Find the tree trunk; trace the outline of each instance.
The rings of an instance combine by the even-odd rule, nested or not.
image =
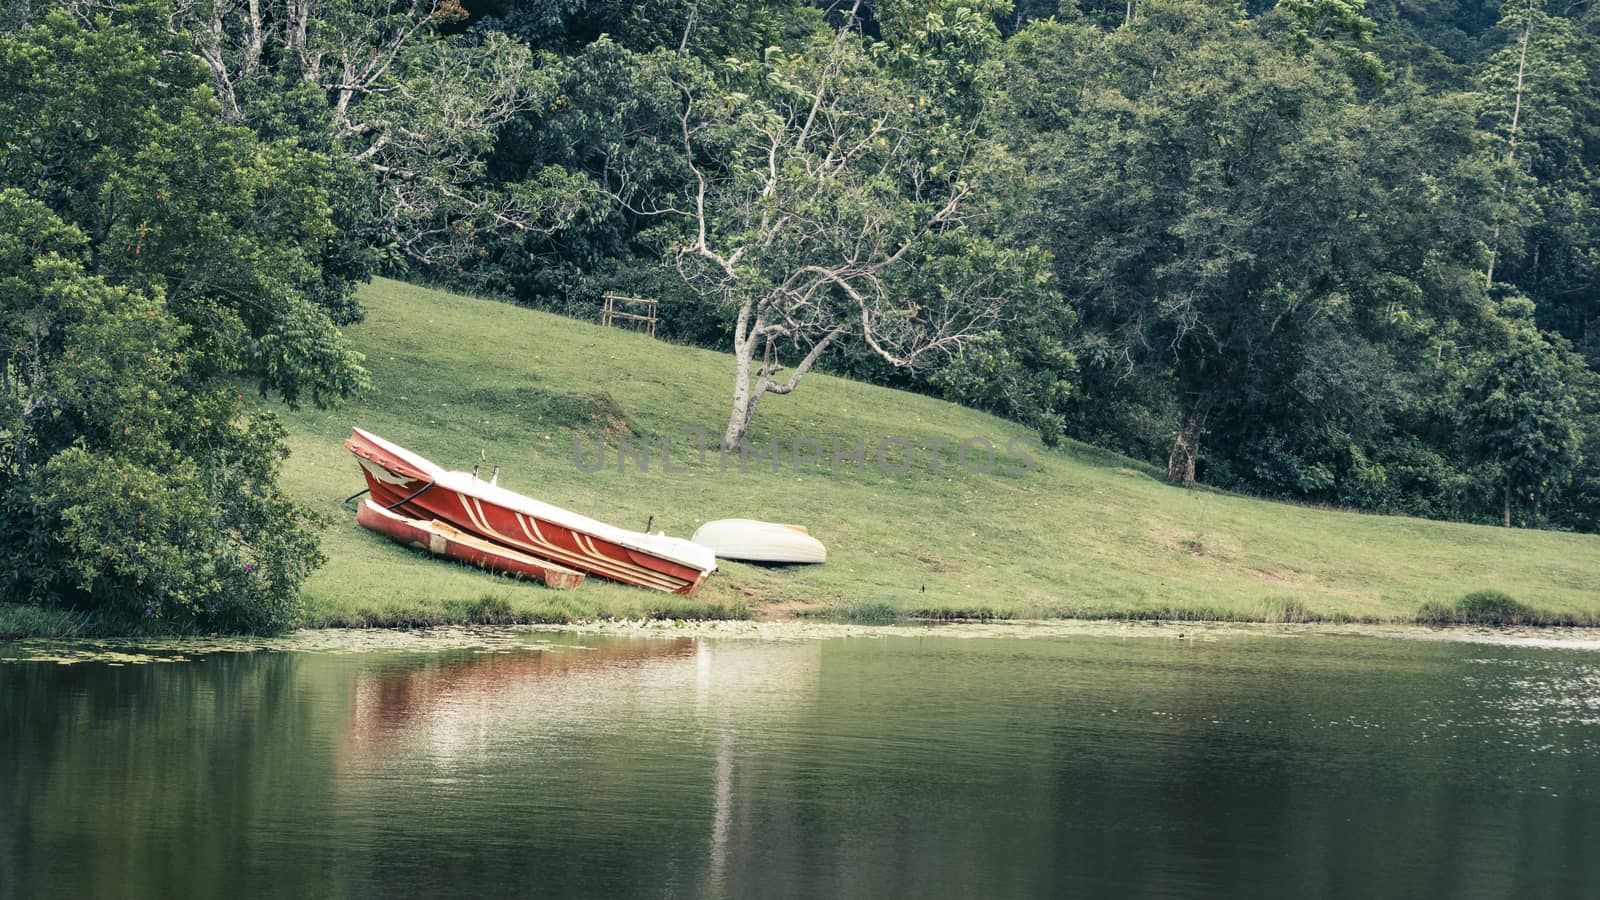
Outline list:
[[[726,450],[736,449],[745,435],[750,419],[751,394],[750,385],[750,369],[751,361],[748,354],[741,350],[736,353],[736,373],[730,415],[721,446]]]
[[[1505,160],[1508,168],[1514,165],[1516,149],[1516,143],[1526,81],[1526,66],[1529,42],[1533,25],[1533,17],[1528,15],[1520,43],[1519,59],[1516,80],[1514,106],[1509,131],[1507,149]],[[1486,286],[1492,289],[1502,225],[1497,221],[1494,225],[1486,274]],[[1503,185],[1502,198],[1509,192],[1509,183]],[[1509,527],[1509,501],[1508,499],[1507,518],[1507,527]]]
[[[1199,413],[1191,412],[1185,414],[1170,453],[1168,467],[1168,478],[1171,483],[1185,487],[1192,487],[1195,482],[1197,459],[1203,427],[1203,419]]]
[[[745,435],[752,413],[751,376],[752,361],[761,323],[759,319],[752,325],[751,320],[752,308],[750,304],[744,304],[736,322],[734,346],[735,354],[735,376],[730,416],[721,445],[724,450],[735,450]]]
[[[244,56],[240,69],[242,75],[247,76],[253,74],[260,64],[264,45],[264,23],[260,0],[248,0],[248,32]]]
[[[749,426],[755,415],[758,404],[763,394],[760,390],[762,385],[758,382],[755,388],[748,387],[742,392],[736,390],[728,423],[721,446],[726,450],[736,450],[744,440]]]
[[[1512,526],[1511,509],[1511,488],[1509,480],[1507,480],[1504,492],[1503,519],[1504,527],[1510,528]]]
[[[723,449],[732,450],[737,448],[756,412],[762,398],[769,393],[782,395],[790,393],[797,387],[799,382],[813,367],[824,352],[845,329],[841,326],[822,336],[811,348],[784,382],[773,381],[771,377],[775,370],[768,367],[775,361],[769,352],[761,367],[755,374],[754,385],[750,382],[757,336],[761,334],[761,319],[757,318],[756,325],[747,339],[740,339],[745,334],[742,323],[736,326],[736,383],[730,419],[723,441]]]

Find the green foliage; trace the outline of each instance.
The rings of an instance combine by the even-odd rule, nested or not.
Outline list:
[[[0,580],[10,598],[85,610],[132,627],[266,631],[287,627],[298,615],[298,586],[320,561],[310,517],[275,487],[285,449],[283,429],[270,414],[249,412],[237,384],[242,374],[289,401],[330,402],[365,387],[366,375],[332,318],[348,315],[350,287],[324,278],[322,246],[335,238],[325,180],[329,162],[289,141],[262,142],[249,130],[223,124],[202,68],[165,32],[100,18],[86,27],[56,12],[0,42],[0,125],[10,137],[0,150],[0,338],[4,367],[0,411],[0,507],[10,524],[0,552]]]
[[[675,306],[675,314],[663,316],[663,333],[714,341],[722,335],[724,323],[695,309],[699,301],[660,265],[660,242],[640,235],[652,219],[617,207],[591,186],[613,167],[626,166],[631,175],[628,197],[662,196],[679,187],[687,177],[672,143],[652,139],[652,135],[669,134],[679,96],[671,84],[690,63],[674,54],[639,54],[604,35],[569,55],[546,54],[540,59],[549,82],[541,102],[505,124],[486,162],[486,176],[496,184],[525,183],[563,185],[569,202],[577,203],[558,231],[495,229],[480,233],[483,254],[459,273],[429,273],[454,283],[515,298],[525,303],[580,316],[593,316],[604,290],[659,297]]]
[[[845,359],[917,373],[932,371],[997,323],[999,307],[1049,291],[1042,253],[1007,248],[997,240],[1006,192],[1023,183],[999,144],[983,136],[956,95],[983,100],[984,88],[973,79],[937,86],[948,70],[937,60],[969,39],[990,48],[998,41],[993,23],[953,9],[948,35],[940,14],[929,12],[890,53],[865,46],[854,21],[810,34],[790,47],[769,47],[759,60],[727,60],[722,73],[681,52],[633,53],[599,42],[577,62],[594,76],[574,85],[588,95],[616,84],[628,104],[585,102],[555,119],[576,126],[583,144],[600,140],[595,189],[616,201],[621,214],[651,221],[641,237],[655,244],[706,309],[701,318],[733,324],[735,360],[733,399],[723,445],[736,445],[764,396],[788,394],[829,348],[846,347]]]
[[[62,609],[4,603],[0,603],[0,639],[39,638],[64,639],[98,631],[97,622],[92,616]]]
[[[1496,135],[1509,168],[1500,187],[1515,203],[1515,211],[1505,217],[1504,234],[1498,235],[1495,277],[1535,301],[1539,323],[1570,338],[1593,366],[1600,363],[1600,291],[1600,216],[1594,200],[1600,187],[1600,19],[1591,14],[1588,25],[1548,13],[1535,3],[1506,3],[1498,26],[1484,37],[1500,46],[1478,67],[1477,83],[1482,99],[1482,124]]]
[[[1493,589],[1473,591],[1463,596],[1452,606],[1433,601],[1424,604],[1415,616],[1419,623],[1440,625],[1461,624],[1507,626],[1572,624],[1579,620],[1575,617],[1555,616],[1532,609],[1503,591]]]
[[[1014,132],[1039,179],[1039,203],[1026,227],[1052,250],[1064,292],[1075,299],[1087,335],[1083,353],[1090,393],[1117,391],[1131,376],[1167,380],[1181,407],[1179,445],[1191,450],[1210,423],[1257,397],[1274,404],[1273,387],[1317,371],[1309,362],[1325,329],[1335,333],[1373,321],[1398,287],[1449,303],[1461,270],[1476,261],[1471,247],[1396,244],[1400,230],[1415,232],[1439,211],[1406,199],[1427,196],[1429,180],[1449,175],[1452,160],[1442,147],[1422,164],[1383,132],[1338,69],[1314,56],[1288,52],[1250,30],[1225,8],[1182,2],[1149,2],[1130,26],[1098,37],[1075,27],[1052,27],[1016,47]],[[1432,269],[1415,267],[1395,247],[1433,257]],[[1074,73],[1066,91],[1044,82],[1058,72]],[[1293,479],[1313,491],[1330,487],[1330,478]],[[1375,184],[1379,171],[1402,184]]]
[[[1509,311],[1510,331],[1502,348],[1482,360],[1466,395],[1467,423],[1480,456],[1497,467],[1504,500],[1503,514],[1506,525],[1515,519],[1536,521],[1543,502],[1569,482],[1581,458],[1580,406],[1568,384],[1592,377],[1570,350],[1536,332],[1531,324],[1533,305],[1523,298],[1508,298],[1501,305]]]
[[[1455,604],[1458,620],[1473,624],[1491,624],[1514,625],[1528,623],[1533,619],[1532,611],[1503,591],[1493,590],[1481,590],[1466,594]]]
[[[0,160],[0,178],[48,204],[64,221],[80,225],[92,243],[91,272],[115,283],[162,291],[168,309],[187,327],[192,366],[208,375],[245,371],[292,403],[306,395],[321,404],[361,388],[359,357],[340,336],[326,304],[345,309],[346,297],[329,298],[314,249],[333,237],[328,198],[321,186],[329,170],[326,159],[287,142],[262,143],[248,130],[223,124],[202,67],[173,38],[103,21],[86,29],[59,13],[0,45],[0,130],[12,135]]]
[[[955,359],[932,376],[931,382],[939,387],[947,398],[963,404],[1004,414],[1037,428],[1047,447],[1058,444],[1065,431],[1065,417],[1059,412],[1071,402],[1076,388],[1077,361],[1069,347],[1067,333],[1073,322],[1070,311],[1032,310],[1021,313],[1033,321],[981,336],[964,346]]]
[[[906,80],[909,87],[940,108],[970,116],[983,106],[989,88],[983,84],[988,62],[1000,49],[1000,33],[995,21],[1011,14],[1012,4],[1007,0],[892,0],[874,6],[882,40],[872,45],[873,52],[890,69]]]
[[[655,620],[697,620],[726,621],[747,619],[751,617],[749,605],[741,600],[726,605],[699,600],[678,598],[661,598],[652,600],[643,610],[644,618]]]
[[[1304,52],[1324,47],[1335,56],[1351,79],[1357,83],[1372,88],[1379,86],[1389,78],[1389,73],[1377,56],[1367,50],[1377,25],[1362,13],[1367,0],[1278,0],[1276,9],[1288,24],[1287,30],[1293,43]]]
[[[415,623],[422,626],[449,623],[460,623],[486,625],[515,625],[564,623],[571,620],[564,614],[538,613],[526,610],[518,610],[505,596],[498,594],[486,594],[473,601],[448,599],[444,601],[442,613],[437,620],[419,619]],[[380,618],[368,624],[373,627],[381,627],[388,622]]]
[[[1317,621],[1318,617],[1298,598],[1272,597],[1263,602],[1262,621],[1274,623],[1304,623]]]
[[[1435,625],[1447,625],[1456,624],[1455,611],[1452,606],[1435,601],[1428,601],[1421,606],[1415,616],[1416,621],[1420,624]]]
[[[1197,461],[1201,478],[1257,492],[1446,518],[1501,519],[1505,483],[1500,455],[1516,456],[1513,497],[1527,523],[1579,520],[1561,498],[1584,463],[1574,444],[1595,428],[1585,374],[1558,342],[1537,337],[1523,314],[1490,300],[1481,280],[1495,236],[1516,247],[1531,210],[1501,184],[1531,157],[1506,157],[1505,142],[1486,133],[1485,93],[1431,91],[1406,78],[1387,84],[1361,62],[1378,29],[1357,3],[1285,2],[1254,20],[1229,6],[1152,0],[1112,31],[1078,18],[1033,24],[1008,41],[996,77],[1009,88],[999,110],[999,131],[1027,161],[1032,183],[1012,240],[1038,240],[1054,257],[1058,282],[1078,314],[1066,345],[1080,367],[1079,390],[1057,410],[1071,434],[1168,461],[1174,479]],[[1524,99],[1523,139],[1531,142],[1541,128],[1570,136],[1583,116],[1537,119],[1552,97],[1579,97],[1570,61]],[[1003,410],[972,387],[1003,383],[1003,371],[1046,368],[978,345],[967,389],[976,402]],[[1499,415],[1522,422],[1521,450],[1509,450],[1509,425],[1489,423],[1480,398],[1498,391]],[[1014,338],[1037,330],[1038,320],[1022,319],[1005,331]],[[1517,278],[1525,254],[1513,253],[1501,269]],[[1536,230],[1555,219],[1538,209]],[[959,364],[934,380],[960,378]],[[1534,42],[1545,58],[1561,54]]]
[[[588,3],[580,16],[571,21],[569,36],[581,40],[612,34],[632,49],[647,51],[659,48],[678,49],[707,61],[757,57],[764,49],[812,32],[821,21],[820,10],[811,4],[789,0],[749,3],[738,0],[600,0]]]
[[[1550,527],[1600,534],[1600,430],[1590,425],[1584,431],[1584,444],[1580,451],[1581,461],[1573,473],[1570,485],[1558,496],[1553,498],[1546,512],[1546,519]],[[1600,407],[1594,390],[1590,388],[1585,399],[1585,407],[1590,410],[1589,423],[1594,421],[1594,410]]]
[[[270,415],[245,413],[239,393],[226,385],[205,385],[185,363],[187,328],[168,311],[160,294],[148,295],[87,275],[77,258],[88,241],[37,203],[10,189],[0,193],[0,257],[10,264],[0,284],[9,377],[0,414],[8,437],[0,480],[0,507],[14,526],[6,532],[0,575],[9,596],[27,601],[90,608],[110,620],[159,628],[271,630],[291,624],[298,610],[296,588],[321,559],[304,513],[279,493],[274,483],[284,451],[282,429]]]

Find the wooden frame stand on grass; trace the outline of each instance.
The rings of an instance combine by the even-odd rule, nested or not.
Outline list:
[[[601,316],[601,324],[608,327],[613,325],[617,319],[643,323],[648,334],[654,339],[656,333],[658,299],[627,296],[608,292],[603,295],[604,303]],[[641,305],[646,312],[640,313],[616,308],[619,303]]]

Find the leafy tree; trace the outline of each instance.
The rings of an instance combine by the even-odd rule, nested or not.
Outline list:
[[[1362,13],[1367,0],[1279,0],[1276,7],[1281,19],[1287,22],[1292,39],[1303,51],[1319,45],[1327,47],[1340,60],[1349,76],[1357,83],[1372,87],[1379,85],[1389,77],[1380,59],[1367,49],[1377,25]]]
[[[1235,14],[1208,5],[1150,0],[1131,25],[1103,35],[1073,25],[1051,26],[1020,47],[1035,72],[1068,72],[1070,77],[1036,86],[1025,79],[1014,114],[1033,170],[1041,180],[1041,205],[1031,225],[1054,253],[1064,291],[1075,300],[1087,332],[1080,352],[1090,397],[1107,398],[1137,381],[1169,384],[1178,411],[1167,462],[1174,483],[1194,482],[1202,436],[1217,421],[1266,423],[1283,414],[1284,389],[1310,397],[1325,391],[1313,379],[1339,370],[1311,365],[1316,348],[1341,346],[1327,338],[1347,332],[1375,336],[1403,321],[1413,333],[1447,334],[1459,317],[1475,315],[1484,298],[1460,277],[1479,257],[1482,210],[1450,200],[1457,180],[1474,185],[1472,126],[1455,102],[1430,115],[1416,102],[1390,115],[1359,100],[1339,59],[1253,29]],[[1282,434],[1223,431],[1229,444],[1257,440],[1281,444]],[[1424,134],[1434,145],[1420,158],[1414,153]],[[1299,484],[1329,487],[1321,475]]]
[[[1568,384],[1586,374],[1581,363],[1561,340],[1550,341],[1533,327],[1533,304],[1524,298],[1510,298],[1501,303],[1508,316],[1508,333],[1503,347],[1481,360],[1466,399],[1473,444],[1481,456],[1498,468],[1503,500],[1503,525],[1512,526],[1515,512],[1522,521],[1537,520],[1541,506],[1570,481],[1581,460],[1580,406]]]
[[[1596,427],[1596,421],[1600,416],[1600,397],[1595,386],[1591,384],[1583,393],[1581,403],[1586,412],[1586,422],[1583,432],[1584,443],[1580,450],[1580,462],[1572,475],[1571,484],[1550,500],[1545,520],[1550,527],[1593,533],[1600,532],[1600,427]]]
[[[247,371],[293,403],[306,395],[320,403],[348,394],[364,383],[358,355],[350,350],[318,299],[324,295],[317,248],[333,236],[327,195],[321,188],[328,162],[287,142],[260,143],[250,131],[222,123],[203,69],[164,36],[102,19],[85,28],[57,13],[0,46],[0,131],[11,136],[0,156],[0,179],[46,203],[62,220],[83,230],[90,240],[89,272],[115,284],[162,291],[167,305],[189,330],[195,369],[209,376]]]
[[[1500,188],[1514,206],[1497,226],[1487,278],[1512,284],[1536,303],[1539,321],[1562,332],[1587,354],[1592,365],[1600,364],[1600,329],[1591,324],[1600,318],[1600,212],[1595,199],[1600,193],[1600,29],[1588,32],[1569,19],[1547,13],[1538,2],[1507,3],[1499,27],[1492,33],[1506,42],[1481,65],[1479,73],[1485,127],[1497,133],[1508,171]]]
[[[1006,18],[1012,10],[1009,0],[940,0],[917,2],[910,0],[891,0],[874,6],[881,39],[870,46],[875,56],[909,83],[908,87],[939,107],[969,118],[989,99],[984,70],[999,49],[1000,33],[995,22]]]
[[[577,205],[561,230],[486,231],[488,253],[468,275],[479,289],[503,292],[525,302],[571,315],[592,316],[605,289],[641,293],[662,299],[662,334],[720,345],[729,324],[661,264],[661,242],[649,230],[657,218],[618,204],[589,185],[627,178],[616,186],[640,197],[662,197],[682,193],[688,180],[676,136],[681,95],[674,86],[688,57],[675,52],[639,53],[604,36],[569,56],[544,55],[542,73],[551,80],[542,102],[505,125],[488,164],[488,177],[499,183],[555,183],[575,175],[585,182],[564,196]]]
[[[330,402],[364,387],[366,375],[320,301],[327,286],[318,268],[319,245],[332,236],[325,159],[286,142],[261,143],[250,130],[225,124],[204,68],[159,28],[99,18],[83,26],[57,11],[0,45],[0,275],[0,359],[3,363],[5,455],[0,462],[0,505],[9,522],[0,574],[11,597],[89,607],[117,619],[158,622],[165,627],[274,629],[293,621],[298,586],[319,559],[308,516],[279,493],[274,482],[284,451],[283,432],[270,415],[248,411],[237,385],[242,375],[290,401]]]
[[[1022,309],[1030,294],[1020,291],[1012,299],[1012,317],[999,329],[969,341],[951,362],[931,375],[930,380],[948,399],[1013,418],[1037,429],[1046,446],[1056,446],[1065,433],[1067,421],[1063,412],[1077,396],[1078,356],[1072,351],[1070,333],[1075,320],[1070,310],[1061,310],[1058,298],[1049,293]]]
[[[232,385],[198,377],[188,351],[193,331],[173,313],[159,287],[142,291],[89,275],[84,264],[92,251],[90,238],[14,188],[0,192],[0,341],[5,363],[0,413],[7,440],[0,454],[0,504],[12,525],[0,545],[0,581],[12,599],[91,608],[113,621],[167,628],[279,629],[291,623],[298,610],[297,587],[321,560],[307,514],[281,495],[274,482],[284,454],[283,431],[270,414],[248,413]]]
[[[453,270],[472,266],[493,233],[549,233],[564,228],[585,209],[583,180],[558,169],[543,168],[534,179],[483,186],[486,163],[502,127],[547,95],[548,79],[535,77],[531,55],[502,35],[492,34],[480,43],[423,42],[401,49],[396,67],[398,83],[390,90],[376,91],[363,103],[341,135],[364,146],[351,157],[369,164],[379,175],[378,230],[401,251],[423,266]]]
[[[224,120],[250,125],[264,136],[294,136],[328,155],[331,173],[347,180],[338,193],[365,208],[341,208],[339,222],[345,239],[323,266],[339,283],[366,278],[376,265],[375,248],[387,255],[392,266],[453,269],[472,265],[482,254],[486,231],[555,230],[574,214],[569,184],[486,183],[485,160],[501,127],[540,101],[540,86],[530,49],[500,32],[458,34],[470,14],[455,0],[64,0],[85,21],[108,10],[115,20],[136,20],[171,37],[171,53],[184,46],[205,65]]]

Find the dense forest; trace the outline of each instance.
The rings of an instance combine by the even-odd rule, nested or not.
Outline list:
[[[0,580],[13,597],[55,602],[93,596],[129,619],[178,609],[197,623],[260,628],[287,622],[296,586],[318,561],[310,516],[276,492],[282,429],[240,392],[245,382],[288,402],[332,403],[366,389],[366,372],[338,328],[361,317],[353,288],[379,272],[593,318],[606,291],[660,298],[662,336],[733,352],[725,442],[731,445],[814,368],[943,396],[1029,423],[1049,445],[1069,436],[1165,465],[1170,478],[1299,501],[1508,526],[1600,531],[1600,10],[1586,0],[1081,0],[902,0],[813,3],[787,0],[0,0],[0,353],[4,353],[0,504],[12,525],[0,542]]]

